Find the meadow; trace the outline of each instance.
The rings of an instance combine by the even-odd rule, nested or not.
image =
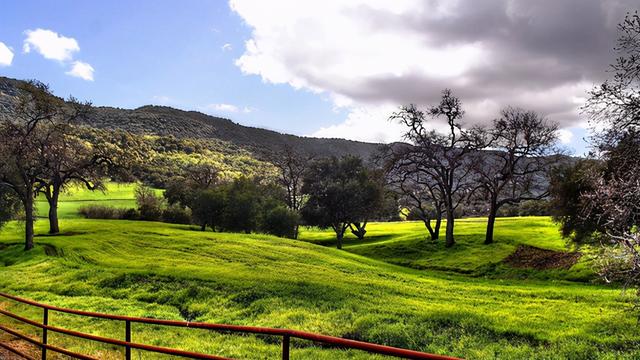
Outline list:
[[[441,242],[428,241],[422,224],[415,222],[371,223],[363,243],[349,236],[342,251],[333,248],[332,232],[310,228],[303,229],[300,240],[283,239],[267,235],[202,232],[190,226],[138,221],[80,219],[73,211],[85,202],[133,201],[130,185],[124,185],[121,192],[89,193],[80,190],[62,198],[61,235],[48,236],[46,218],[37,222],[36,248],[28,253],[22,251],[20,223],[13,222],[0,232],[0,290],[55,305],[93,311],[171,319],[292,328],[473,359],[632,359],[640,357],[640,337],[636,315],[631,311],[635,298],[617,287],[596,283],[588,254],[569,270],[556,269],[542,271],[510,268],[502,260],[522,244],[555,250],[567,250],[553,223],[545,217],[497,219],[495,245],[482,246],[483,219],[462,219],[457,222],[457,246],[446,250]],[[135,325],[133,341],[200,351],[241,359],[275,359],[280,351],[278,338],[227,335],[195,330],[181,330]],[[122,337],[122,324],[55,314],[50,323],[106,336]],[[363,352],[325,348],[303,341],[293,341],[292,359],[373,358]],[[106,359],[121,358],[121,349],[53,335],[51,343],[95,354]],[[41,313],[6,301],[2,304],[38,320]],[[156,355],[134,352],[134,358],[155,359]]]

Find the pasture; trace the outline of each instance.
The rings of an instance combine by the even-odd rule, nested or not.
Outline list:
[[[79,219],[73,212],[83,202],[129,201],[126,206],[133,207],[130,185],[117,194],[76,192],[61,200],[61,235],[48,237],[46,219],[39,219],[36,226],[36,248],[31,252],[23,253],[20,223],[13,222],[0,232],[0,290],[55,305],[93,311],[170,319],[291,328],[474,359],[587,359],[591,358],[632,359],[640,357],[640,337],[632,308],[634,298],[615,287],[592,283],[592,270],[588,254],[568,270],[558,269],[541,271],[510,268],[501,261],[521,244],[556,250],[566,250],[554,224],[547,218],[501,218],[496,225],[496,244],[482,246],[483,219],[464,219],[457,221],[457,245],[451,250],[425,239],[423,225],[415,222],[371,223],[364,243],[348,237],[343,251],[333,248],[332,232],[305,228],[299,241],[264,235],[199,232],[195,227],[151,222]],[[244,359],[274,359],[279,352],[278,338],[224,335],[196,330],[159,329],[153,326],[135,326],[133,340]],[[119,337],[122,333],[122,324],[55,314],[50,323],[101,335]],[[301,341],[293,341],[292,359],[372,358],[362,352],[323,348]],[[88,351],[107,359],[119,359],[122,350],[56,335],[50,336],[50,343]],[[4,302],[2,303],[37,320],[41,313]],[[158,357],[140,352],[141,359]]]

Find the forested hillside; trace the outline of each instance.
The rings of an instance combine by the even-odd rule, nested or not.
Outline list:
[[[305,154],[319,156],[341,156],[349,154],[368,159],[379,149],[379,144],[367,143],[341,139],[328,139],[304,137],[280,133],[264,129],[240,125],[228,119],[208,115],[194,111],[186,111],[163,106],[143,106],[136,109],[124,109],[109,107],[94,107],[92,113],[84,122],[93,127],[104,129],[118,129],[137,134],[147,134],[165,136],[174,136],[178,138],[217,139],[245,148],[260,156],[265,155],[270,152],[280,150],[284,144],[292,147]],[[0,110],[6,110],[8,105],[14,100],[17,94],[17,86],[21,81],[0,76]]]

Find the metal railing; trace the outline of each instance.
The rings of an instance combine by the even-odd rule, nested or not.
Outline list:
[[[42,322],[34,321],[0,308],[0,314],[42,330],[42,336],[40,340],[32,338],[0,324],[0,330],[35,345],[41,349],[41,359],[46,360],[48,351],[59,353],[78,359],[98,360],[94,357],[85,355],[54,346],[48,343],[47,335],[50,331],[75,337],[123,347],[125,351],[125,360],[131,360],[131,349],[136,349],[151,352],[177,356],[194,359],[229,359],[224,357],[132,342],[132,336],[131,323],[137,323],[200,329],[205,329],[222,332],[257,334],[282,337],[282,360],[290,359],[290,349],[291,337],[330,345],[335,347],[357,349],[372,353],[410,359],[449,360],[459,360],[458,358],[381,345],[337,337],[323,335],[287,329],[193,322],[133,317],[91,312],[64,308],[44,304],[0,292],[0,297],[43,309],[43,315]],[[120,321],[124,321],[124,340],[103,337],[49,325],[49,311],[52,311],[89,317]],[[26,359],[33,360],[36,359],[0,341],[0,347],[12,352]]]

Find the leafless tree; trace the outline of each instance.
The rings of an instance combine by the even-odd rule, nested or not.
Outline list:
[[[443,207],[442,196],[436,183],[429,174],[426,174],[419,169],[408,155],[403,151],[397,149],[387,151],[392,152],[391,156],[386,156],[386,167],[387,181],[390,187],[400,195],[400,204],[409,209],[410,213],[417,216],[423,221],[431,239],[436,241],[439,237],[439,233],[443,211]],[[432,226],[432,221],[436,222]]]
[[[618,26],[619,34],[616,50],[619,56],[611,67],[614,74],[612,78],[593,90],[584,110],[590,115],[592,123],[600,126],[599,135],[594,138],[596,154],[605,165],[600,171],[590,173],[591,190],[581,196],[585,204],[582,215],[584,219],[597,219],[599,235],[609,256],[602,257],[602,272],[608,280],[617,279],[630,286],[640,286],[640,155],[640,16],[636,13],[628,13],[624,21]]]
[[[488,220],[484,244],[489,244],[493,243],[494,226],[497,213],[501,206],[508,204],[516,204],[526,200],[539,200],[548,196],[545,176],[555,159],[550,156],[556,152],[555,144],[557,140],[557,125],[548,121],[543,117],[535,112],[512,107],[507,107],[501,111],[500,117],[494,120],[492,128],[487,132],[488,139],[484,142],[491,150],[474,151],[471,157],[471,164],[479,193],[488,204]]]
[[[472,187],[470,180],[471,169],[468,165],[468,157],[469,153],[483,146],[481,133],[481,129],[463,129],[460,122],[464,114],[461,101],[447,89],[443,91],[440,103],[430,108],[426,114],[413,105],[403,107],[389,118],[393,121],[398,121],[408,128],[404,136],[413,146],[406,150],[405,158],[412,163],[415,168],[434,181],[442,197],[442,202],[446,216],[445,247],[452,247],[455,243],[453,231],[455,218],[455,211],[463,200],[467,198]],[[433,118],[444,118],[446,122],[446,133],[442,134],[428,129],[426,116]]]
[[[286,203],[289,209],[298,213],[302,206],[302,201],[303,197],[301,191],[304,173],[308,166],[309,162],[313,160],[311,156],[304,156],[297,152],[292,146],[285,144],[280,151],[271,155],[271,161],[276,167],[278,171],[277,182],[286,190]],[[294,233],[294,238],[297,238],[299,228],[297,224]]]

